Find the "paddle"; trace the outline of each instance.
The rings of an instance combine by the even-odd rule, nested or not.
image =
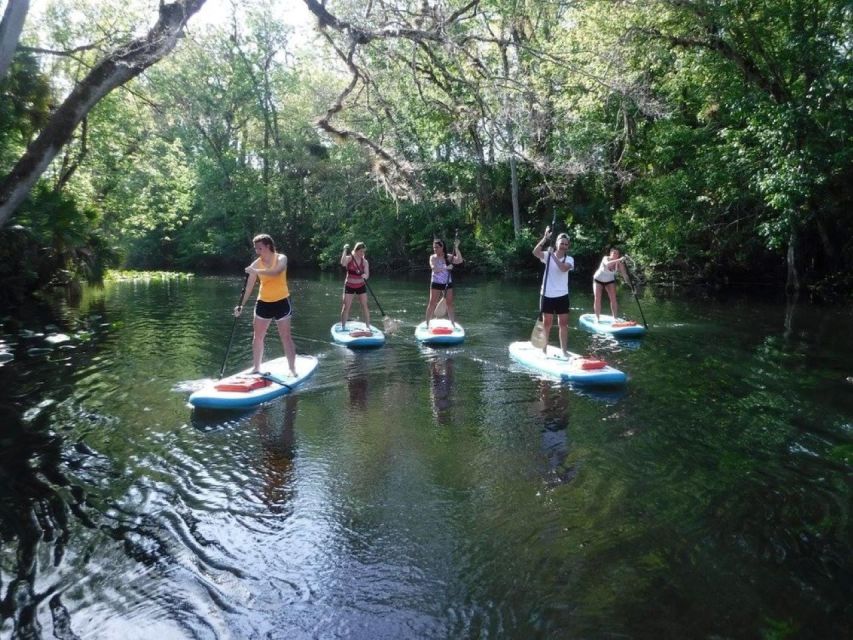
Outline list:
[[[448,274],[448,278],[445,284],[441,299],[439,300],[433,313],[433,316],[437,318],[444,318],[447,314],[446,295],[448,287],[450,283],[450,274]],[[458,242],[458,229],[456,229],[455,236],[455,243]],[[455,257],[455,245],[454,248],[454,255]]]
[[[219,380],[223,377],[226,366],[227,360],[233,340],[237,322],[239,316],[235,316],[233,322],[229,340],[219,375]],[[242,304],[243,297],[246,289],[249,277],[249,274],[247,273],[244,280],[238,301],[238,306]]]
[[[626,263],[626,271],[629,277],[629,284],[634,298],[638,306],[645,328],[648,329],[648,325],[645,318],[633,281],[630,270],[628,269]],[[626,254],[626,259],[636,266],[635,261]]]
[[[293,387],[281,379],[267,372],[258,374],[259,377],[263,379],[268,380],[286,388],[291,392],[293,391]]]
[[[551,252],[549,249],[547,259],[544,280],[540,296],[539,313],[530,337],[530,343],[538,349],[543,349],[547,343],[547,337],[544,332],[543,321],[543,300],[547,285],[549,270],[549,265],[551,257]],[[554,227],[556,222],[556,209],[552,218],[551,226],[547,229],[549,234],[553,234]]]
[[[365,284],[380,311],[383,318],[383,328],[386,333],[394,333],[399,329],[401,321],[387,317],[378,299],[366,279]]]
[[[394,333],[399,329],[400,323],[399,321],[387,317],[378,299],[367,280],[368,279],[363,280],[365,286],[373,298],[383,318],[383,328],[385,333]],[[363,274],[356,264],[356,273],[361,276]]]

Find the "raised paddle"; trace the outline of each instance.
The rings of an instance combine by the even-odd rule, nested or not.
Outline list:
[[[544,293],[546,290],[549,271],[549,265],[551,257],[550,249],[547,254],[545,274],[539,301],[539,313],[530,337],[530,343],[538,349],[543,349],[547,344],[548,336],[545,335],[543,324],[543,303]],[[552,222],[547,231],[550,237],[553,233],[554,228],[556,221],[556,209],[552,218]]]
[[[223,377],[226,366],[227,360],[233,340],[237,322],[238,316],[235,315],[233,321],[229,340],[219,375],[219,380]],[[243,297],[246,289],[249,277],[249,274],[247,273],[244,280],[238,301],[238,306],[242,304]]]
[[[433,313],[433,317],[440,318],[446,317],[447,313],[446,296],[450,281],[450,274],[448,274],[448,278],[443,290],[442,295]],[[458,228],[455,234],[455,242],[458,242]],[[454,251],[453,255],[455,256],[455,244],[454,247]]]
[[[648,325],[645,318],[639,299],[637,295],[636,290],[631,273],[626,264],[626,271],[629,277],[629,284],[634,298],[638,306],[645,328],[648,329]],[[636,264],[632,258],[626,254],[625,257],[628,260],[636,267]]]

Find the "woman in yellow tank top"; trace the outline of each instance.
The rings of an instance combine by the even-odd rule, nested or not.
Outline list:
[[[291,323],[292,309],[290,304],[286,273],[287,267],[287,256],[276,252],[274,241],[268,234],[261,234],[253,238],[255,252],[258,257],[245,271],[248,275],[246,290],[240,304],[234,310],[234,315],[239,316],[258,279],[260,284],[253,322],[253,372],[260,372],[263,358],[265,336],[271,322],[275,320],[283,349],[293,376],[297,375],[295,368],[295,347],[291,334]]]

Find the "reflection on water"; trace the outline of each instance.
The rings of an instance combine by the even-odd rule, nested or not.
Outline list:
[[[368,380],[368,374],[369,358],[373,355],[368,352],[350,350],[344,354],[345,361],[343,375],[346,381],[349,398],[349,404],[350,408],[360,411],[364,411],[367,406]]]
[[[293,496],[293,466],[295,434],[294,428],[299,394],[287,394],[282,402],[275,403],[257,412],[252,418],[251,423],[258,431],[262,448],[261,473],[264,479],[263,497],[272,512],[280,513]]]
[[[430,381],[430,396],[433,416],[439,425],[448,426],[451,422],[451,415],[450,410],[453,403],[454,371],[454,361],[452,355],[436,354],[429,359]]]
[[[193,411],[179,382],[211,378],[220,368],[232,323],[228,313],[240,279],[199,279],[190,283],[117,283],[73,306],[32,309],[4,322],[0,346],[0,637],[19,638],[353,638],[520,638],[623,637],[830,638],[851,636],[850,468],[853,448],[852,337],[845,329],[850,314],[796,305],[644,298],[651,331],[638,345],[572,331],[573,350],[597,353],[630,375],[626,388],[605,393],[547,381],[511,366],[506,344],[526,336],[538,300],[523,283],[465,280],[466,345],[452,351],[421,349],[406,330],[369,354],[330,345],[327,327],[338,312],[338,278],[292,278],[300,306],[293,330],[298,351],[320,357],[318,372],[300,391],[246,412]],[[382,282],[392,313],[412,327],[422,319],[422,282]],[[251,362],[251,322],[239,322],[229,363],[241,369]],[[592,301],[579,293],[574,303],[588,309]]]
[[[546,480],[546,486],[553,487],[570,482],[576,473],[575,467],[566,464],[569,451],[568,442],[569,411],[570,391],[563,385],[545,380],[539,380],[538,408],[542,419],[541,435],[543,452],[547,463]]]
[[[59,461],[62,455],[61,440],[50,433],[41,417],[30,424],[23,422],[17,412],[7,407],[0,407],[0,422],[3,426],[3,445],[0,449],[0,468],[2,475],[0,486],[0,502],[3,508],[3,517],[0,523],[4,548],[14,548],[15,554],[3,555],[2,568],[7,586],[3,606],[3,619],[13,618],[12,631],[15,637],[38,637],[40,629],[37,613],[37,608],[42,597],[36,590],[39,545],[43,543],[50,545],[55,561],[61,563],[70,534],[68,520],[72,515],[62,495],[63,489],[71,483],[61,474]],[[54,618],[67,619],[67,614],[58,594],[50,601]],[[79,509],[79,502],[74,505]]]

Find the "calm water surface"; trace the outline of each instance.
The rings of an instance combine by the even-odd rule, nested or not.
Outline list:
[[[530,336],[537,302],[534,283],[460,280],[456,301],[469,338],[461,347],[437,350],[419,347],[412,337],[426,298],[425,282],[372,280],[387,314],[404,324],[382,349],[356,353],[329,343],[329,326],[337,319],[340,279],[310,276],[292,279],[297,350],[320,357],[317,374],[296,394],[243,413],[200,413],[187,406],[188,391],[221,368],[240,279],[115,283],[55,309],[23,309],[3,322],[0,354],[0,637],[47,638],[840,638],[853,634],[853,563],[851,559],[851,468],[853,452],[853,338],[850,309],[795,307],[736,298],[713,302],[643,295],[643,309],[652,329],[644,340],[618,343],[576,329],[577,314],[592,309],[585,285],[573,297],[571,349],[598,354],[630,375],[623,392],[583,392],[537,377],[509,362],[507,344]],[[228,365],[231,372],[251,363],[249,314],[240,321]],[[635,300],[623,289],[622,308],[639,320]],[[266,344],[272,358],[281,354],[273,329]]]

